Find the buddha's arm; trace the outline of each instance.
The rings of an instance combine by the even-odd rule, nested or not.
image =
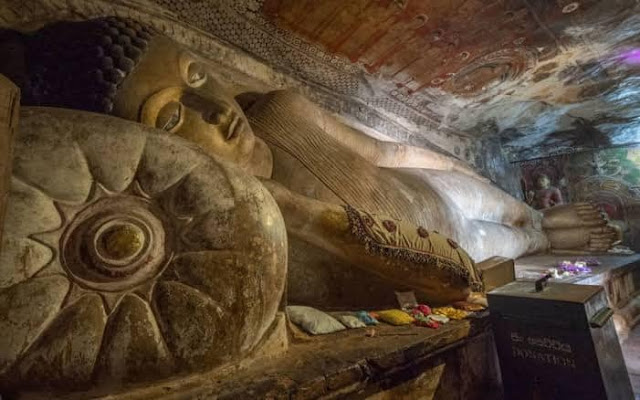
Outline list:
[[[388,168],[413,168],[459,172],[484,182],[490,181],[479,175],[464,163],[460,161],[429,149],[412,146],[400,143],[378,140],[354,129],[345,126],[329,116],[323,116],[330,121],[324,122],[324,129],[347,147],[361,155],[376,166]]]
[[[493,222],[519,228],[524,227],[540,228],[542,214],[534,210],[525,203],[508,194],[495,186],[484,183],[463,174],[431,170],[409,169],[397,169],[400,176],[416,180],[418,184],[430,186],[451,204],[455,205],[462,215],[466,218],[472,220]]]
[[[489,181],[475,172],[463,162],[428,149],[411,146],[403,144],[379,140],[363,133],[340,122],[334,117],[301,95],[291,91],[278,91],[268,94],[266,98],[276,98],[277,103],[287,108],[287,112],[302,115],[308,122],[321,128],[323,132],[332,137],[376,166],[390,168],[414,168],[453,171],[457,171],[485,182]]]

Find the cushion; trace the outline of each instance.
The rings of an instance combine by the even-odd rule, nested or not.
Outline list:
[[[365,244],[368,252],[374,254],[411,261],[418,264],[431,265],[445,269],[457,276],[464,279],[474,291],[483,291],[483,284],[479,270],[467,252],[451,239],[435,231],[429,231],[423,227],[417,227],[405,222],[383,217],[358,210],[350,206],[344,205],[352,232],[359,240]]]
[[[379,319],[390,324],[395,325],[406,325],[414,323],[414,318],[407,313],[401,310],[395,309],[391,309],[389,310],[385,310],[377,312]]]
[[[301,306],[287,306],[287,313],[291,321],[295,324],[299,326],[305,331],[310,334],[315,335],[332,333],[337,331],[346,330],[345,326],[329,315],[321,311],[311,307]]]
[[[352,329],[366,327],[366,324],[357,317],[355,315],[345,314],[339,314],[341,315],[336,315],[335,318],[345,326]]]
[[[458,320],[466,318],[470,314],[466,311],[461,310],[448,306],[446,307],[438,307],[432,309],[433,314],[445,316],[449,318],[449,319]]]
[[[366,311],[359,311],[354,315],[361,321],[367,325],[376,325],[379,323],[377,319],[369,313]]]

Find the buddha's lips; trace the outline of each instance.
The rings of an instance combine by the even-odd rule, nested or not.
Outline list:
[[[235,115],[233,119],[229,125],[227,132],[226,140],[228,141],[238,136],[238,131],[240,130],[242,122],[239,116]]]

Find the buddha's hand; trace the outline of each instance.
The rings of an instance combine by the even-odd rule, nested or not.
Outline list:
[[[544,210],[544,217],[542,222],[542,226],[545,230],[554,229],[565,229],[581,227],[601,227],[607,225],[607,220],[603,217],[601,212],[594,204],[586,202],[575,203],[560,205]]]

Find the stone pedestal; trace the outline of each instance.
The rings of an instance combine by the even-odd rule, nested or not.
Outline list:
[[[18,123],[18,111],[20,100],[20,93],[18,88],[8,79],[0,74],[0,227],[4,224],[4,216],[6,208],[6,202],[9,186],[11,172],[12,146],[13,135]],[[2,230],[0,229],[0,240],[2,239],[1,234]]]
[[[609,399],[633,399],[633,394],[612,319],[613,311],[609,308],[606,294],[601,286],[551,283],[546,287],[524,281],[510,283],[487,294],[497,342],[506,400],[528,400],[547,399],[551,400],[572,399],[604,400]]]
[[[560,282],[587,285],[600,285],[604,287],[610,307],[614,310],[614,321],[619,338],[624,342],[630,331],[640,322],[640,254],[625,256],[616,255],[596,256],[589,256],[601,262],[599,266],[591,267],[591,273],[558,280]],[[576,257],[549,255],[539,255],[520,258],[516,262],[516,275],[518,279],[532,279],[536,274],[540,276],[549,268],[566,259],[575,259]]]
[[[495,400],[500,398],[499,375],[493,338],[486,315],[476,318],[451,322],[436,330],[413,326],[396,327],[384,324],[375,327],[376,335],[372,337],[366,335],[367,329],[351,329],[332,334],[294,339],[286,354],[256,362],[246,368],[213,372],[164,382],[160,385],[112,395],[104,400],[116,397],[121,400],[172,399],[230,400],[235,399],[285,399],[302,400],[343,398],[348,399],[391,400],[413,399],[434,400]]]
[[[485,285],[485,291],[488,292],[498,287],[502,286],[515,280],[515,268],[513,259],[503,257],[495,256],[478,263],[476,267],[481,271],[483,280]]]

